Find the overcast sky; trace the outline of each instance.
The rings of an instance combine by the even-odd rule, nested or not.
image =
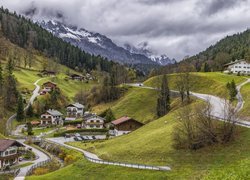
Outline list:
[[[205,49],[227,35],[246,30],[250,25],[250,0],[0,0],[0,4],[18,12],[22,12],[31,7],[38,7],[39,11],[37,15],[38,18],[46,18],[43,16],[55,16],[61,13],[66,23],[70,23],[86,29],[92,31],[98,32],[107,36],[119,45],[126,43],[137,45],[143,42],[148,42],[150,48],[159,53],[164,53],[170,57],[180,59],[187,55],[193,55]]]

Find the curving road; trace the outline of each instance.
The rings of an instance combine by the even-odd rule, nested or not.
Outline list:
[[[39,96],[40,85],[39,87],[38,82],[42,80],[44,78],[41,78],[39,79],[34,83],[35,87],[35,90],[34,90],[32,95],[30,99],[28,104],[27,105],[24,109],[25,110],[27,110],[30,105],[32,105],[36,97]],[[10,135],[12,134],[15,135],[14,133],[16,132],[11,132],[12,127],[12,123],[15,119],[16,118],[16,114],[15,114],[13,115],[7,120],[6,125],[7,134]]]
[[[225,115],[225,104],[228,103],[228,102],[223,99],[219,97],[207,94],[196,93],[194,92],[190,92],[191,95],[203,100],[207,102],[210,102],[212,107],[211,114],[213,116],[218,120],[224,121]],[[247,79],[246,81],[237,86],[238,93],[236,97],[238,101],[238,102],[235,109],[237,111],[235,112],[239,112],[243,107],[244,103],[242,96],[240,92],[241,87],[248,83],[250,83],[250,79]],[[245,127],[250,128],[250,122],[241,119],[237,119],[237,122],[234,124]],[[141,83],[135,83],[131,84],[127,84],[127,85],[135,87],[150,89],[158,90],[158,89],[153,87],[145,86]],[[178,91],[171,90],[171,92],[177,93],[176,92]]]
[[[46,155],[46,154],[39,150],[26,144],[24,144],[25,139],[16,140],[21,143],[27,148],[32,148],[32,150],[36,155],[38,158],[35,160],[30,162],[33,162],[33,164],[22,168],[20,168],[20,172],[17,175],[14,180],[24,180],[27,173],[32,166],[44,161],[45,161],[51,158]],[[18,126],[16,130],[12,131],[11,130],[11,125],[13,120],[15,120],[16,116],[16,114],[13,114],[7,121],[6,126],[8,134],[15,135],[13,136],[19,137],[23,137],[21,134],[21,129],[22,129],[24,125],[22,125]],[[23,109],[26,110],[27,110],[30,105],[32,105],[36,97],[40,95],[39,94],[40,87],[38,84],[39,81],[43,79],[42,77],[41,79],[39,79],[34,83],[35,87],[35,88],[27,106]]]

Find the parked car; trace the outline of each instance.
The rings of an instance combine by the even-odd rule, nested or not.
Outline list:
[[[79,133],[75,133],[76,138],[77,137],[81,136]]]
[[[96,139],[96,137],[94,136],[91,137],[94,139]]]
[[[76,141],[79,141],[77,137],[74,137],[75,142]]]
[[[89,141],[90,140],[94,140],[93,139],[91,136],[88,136]]]

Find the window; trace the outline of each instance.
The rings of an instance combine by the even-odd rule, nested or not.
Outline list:
[[[241,66],[237,67],[240,68],[241,68]]]
[[[101,121],[97,120],[95,121],[98,123]]]
[[[9,152],[7,150],[5,153],[5,156],[9,155]]]
[[[10,149],[9,154],[15,154],[16,152],[16,150],[11,150]]]
[[[235,68],[238,68],[238,66],[235,66]]]

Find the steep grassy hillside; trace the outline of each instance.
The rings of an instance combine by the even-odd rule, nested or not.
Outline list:
[[[195,151],[181,150],[175,150],[172,146],[173,143],[171,134],[174,130],[174,126],[176,122],[176,110],[167,115],[144,126],[131,134],[109,140],[108,141],[84,144],[82,143],[70,143],[72,144],[98,154],[101,158],[116,161],[139,163],[162,165],[169,165],[173,170],[167,173],[168,177],[176,179],[222,179],[234,177],[233,179],[248,179],[250,170],[248,166],[250,162],[250,154],[249,150],[250,146],[250,133],[249,129],[240,128],[241,134],[230,144],[212,146]]]
[[[128,92],[122,97],[118,100],[114,102],[105,104],[101,104],[94,107],[92,110],[97,113],[100,113],[109,108],[111,108],[116,118],[118,118],[125,115],[132,117],[141,122],[146,122],[154,120],[156,117],[156,107],[157,95],[157,91],[148,89],[133,88],[129,88]]]
[[[225,97],[225,94],[227,94],[227,91],[226,86],[227,82],[231,82],[233,80],[238,84],[245,81],[246,79],[245,77],[241,76],[230,75],[222,73],[216,72],[212,72],[208,73],[190,73],[191,87],[191,91],[195,92],[204,93],[210,94],[222,97]],[[161,81],[161,76],[156,76],[151,78],[144,82],[144,85],[149,86],[155,87],[159,87],[159,85]],[[171,89],[177,90],[176,86],[177,74],[170,74],[172,75],[168,75],[169,85]]]
[[[241,93],[244,101],[244,105],[242,110],[240,111],[239,115],[240,115],[242,119],[250,121],[250,110],[249,112],[250,106],[250,93],[249,95],[250,89],[250,83],[249,83],[245,85],[241,88]]]
[[[110,180],[117,179],[121,180],[136,179],[164,179],[168,178],[168,174],[169,173],[165,172],[146,170],[142,170],[134,169],[123,167],[104,165],[91,163],[84,159],[82,159],[77,162],[73,164],[54,172],[41,176],[34,176],[26,177],[27,180],[59,180],[63,179],[66,180],[79,179],[83,179],[100,180],[98,179],[106,180]]]

